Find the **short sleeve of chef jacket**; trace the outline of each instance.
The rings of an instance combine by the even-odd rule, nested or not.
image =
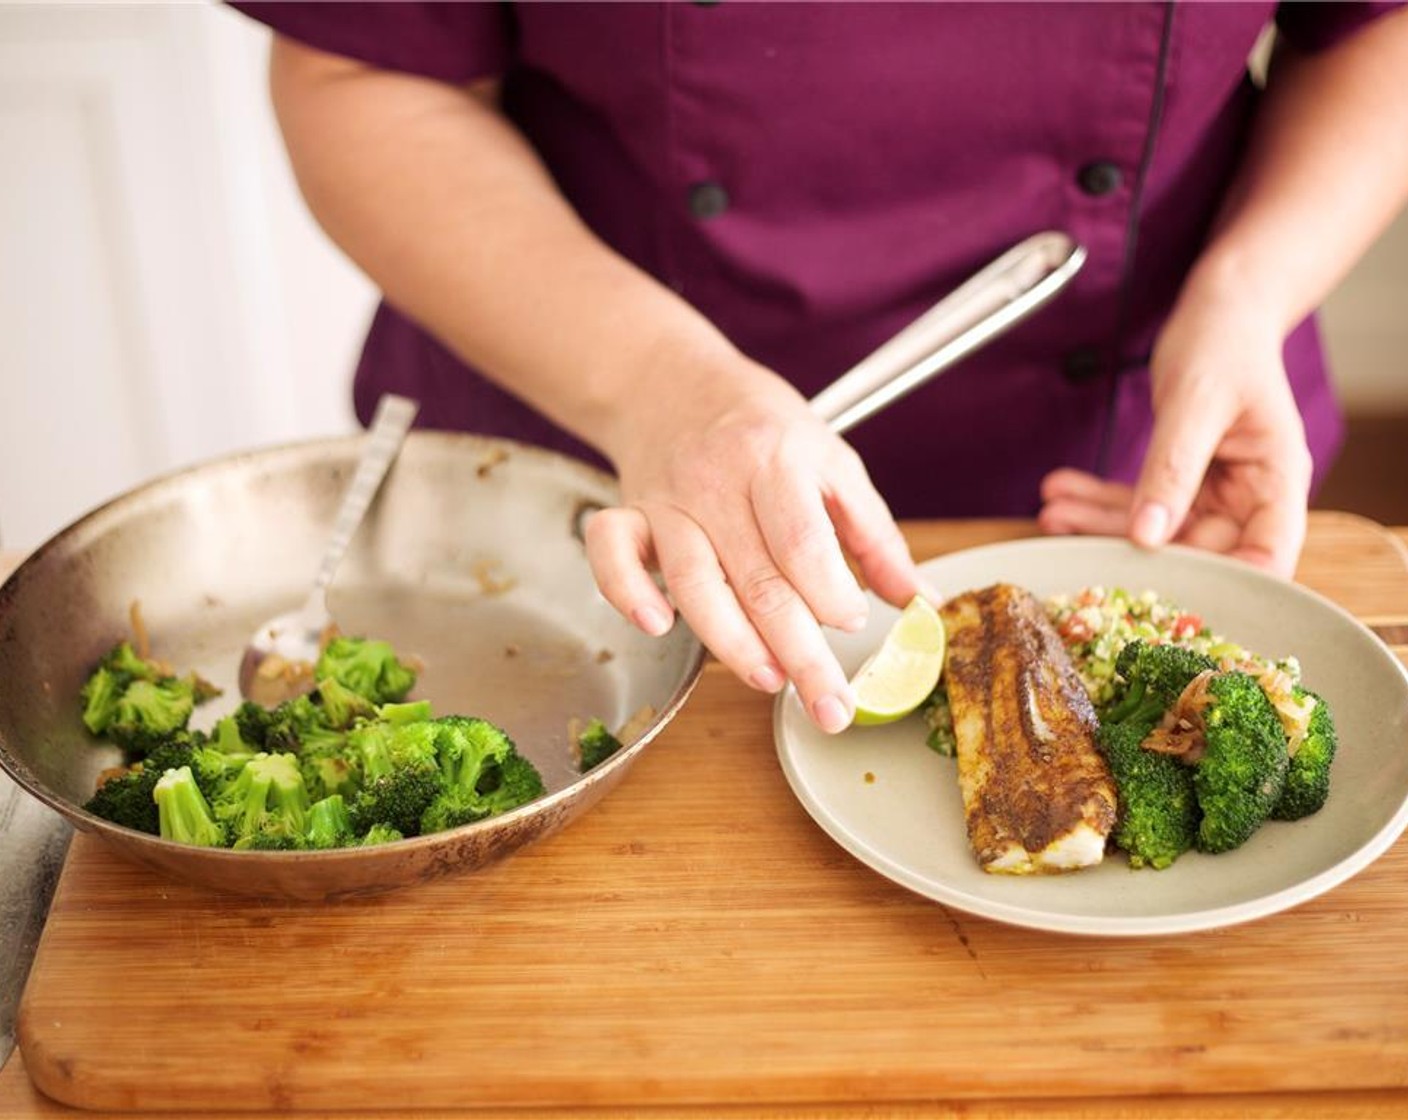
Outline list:
[[[514,20],[508,2],[449,3],[379,2],[371,3],[249,2],[238,0],[228,5],[283,35],[315,49],[361,61],[383,69],[394,70],[457,84],[500,75],[507,68],[512,53]]]

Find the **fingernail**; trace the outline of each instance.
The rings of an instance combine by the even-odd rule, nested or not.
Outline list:
[[[1140,506],[1131,524],[1131,535],[1136,543],[1149,547],[1155,547],[1164,543],[1169,528],[1170,514],[1166,506],[1157,502],[1145,502]]]
[[[783,687],[785,680],[781,673],[774,667],[770,665],[763,665],[753,670],[748,679],[755,688],[768,693],[776,693]]]
[[[650,635],[656,637],[663,636],[671,627],[673,619],[657,608],[651,607],[642,607],[636,609],[632,614],[632,618],[638,627]]]
[[[944,596],[936,587],[924,580],[920,580],[917,584],[917,590],[918,594],[928,601],[931,605],[938,606],[944,602]]]
[[[848,632],[855,632],[864,628],[868,620],[868,613],[862,612],[846,620],[841,623],[841,629]]]
[[[812,707],[813,717],[818,727],[827,734],[834,734],[845,729],[851,723],[851,715],[845,704],[837,696],[827,695],[816,700]]]

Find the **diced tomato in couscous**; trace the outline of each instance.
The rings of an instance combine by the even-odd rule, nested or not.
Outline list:
[[[1137,639],[1152,643],[1172,643],[1207,655],[1220,662],[1248,662],[1269,666],[1275,664],[1299,680],[1299,667],[1292,658],[1273,663],[1210,629],[1199,614],[1189,611],[1149,589],[1133,595],[1125,589],[1091,586],[1072,595],[1056,594],[1044,601],[1047,613],[1070,653],[1079,674],[1097,708],[1107,704],[1116,694],[1115,661],[1126,644]]]

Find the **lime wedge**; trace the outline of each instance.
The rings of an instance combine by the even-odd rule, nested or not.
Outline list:
[[[857,703],[855,721],[859,725],[878,725],[896,721],[917,709],[937,685],[943,665],[946,647],[944,626],[934,606],[921,596],[916,596],[905,608],[888,632],[879,648],[866,659],[851,681]]]

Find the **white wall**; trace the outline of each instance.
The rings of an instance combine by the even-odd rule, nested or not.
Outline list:
[[[227,8],[206,5],[0,6],[0,493],[0,545],[30,548],[84,511],[157,473],[251,446],[354,430],[347,383],[375,297],[371,286],[321,235],[297,196],[269,106],[264,73],[268,31]]]
[[[264,26],[220,6],[191,6],[180,14],[203,41],[211,66],[212,111],[226,140],[221,146],[223,176],[245,223],[237,236],[250,253],[250,272],[261,272],[270,283],[254,296],[248,329],[269,335],[270,359],[281,370],[277,381],[287,386],[289,407],[282,419],[284,430],[269,433],[271,438],[297,438],[355,430],[350,400],[350,378],[366,326],[376,305],[376,292],[370,281],[333,246],[310,215],[299,194],[280,139],[267,91],[267,55],[271,34]]]
[[[375,298],[372,287],[327,241],[307,214],[290,175],[268,102],[265,74],[265,28],[217,4],[0,6],[0,546],[29,548],[90,508],[160,472],[247,447],[354,430],[348,381]],[[1408,219],[1402,219],[1330,301],[1324,321],[1341,395],[1354,412],[1408,411]]]
[[[1322,325],[1335,383],[1347,410],[1361,416],[1389,415],[1408,416],[1408,213],[1404,214],[1387,230],[1323,306]]]

